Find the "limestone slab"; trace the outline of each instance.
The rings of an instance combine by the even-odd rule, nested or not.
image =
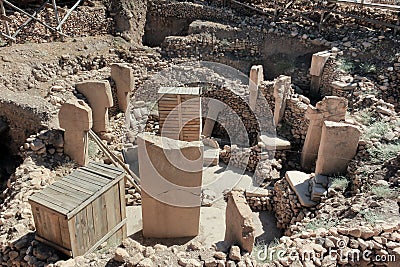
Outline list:
[[[86,165],[88,162],[88,132],[92,127],[93,123],[92,114],[92,110],[83,100],[71,99],[62,105],[58,114],[59,121],[60,127],[65,130],[64,135],[64,149],[65,153],[71,157],[75,162],[82,166]]]
[[[108,108],[113,106],[113,100],[112,96],[111,87],[108,81],[104,80],[105,81],[89,81],[81,82],[76,84],[76,89],[81,93],[87,98],[91,108],[93,112],[93,131],[99,134],[107,131],[109,124],[108,112]]]
[[[299,171],[287,171],[285,175],[285,177],[292,189],[296,194],[302,206],[307,207],[311,207],[316,205],[317,203],[311,200],[310,195],[309,189],[310,175]]]
[[[354,125],[346,123],[329,121],[325,121],[322,131],[321,142],[319,149],[315,172],[317,174],[330,175],[341,174],[346,172],[348,164],[354,157],[356,154],[361,133],[360,129]]]
[[[129,100],[129,93],[133,90],[134,86],[134,77],[132,68],[121,63],[115,63],[111,65],[111,77],[114,81],[116,85],[117,96],[119,109],[124,112],[126,111],[128,106]]]
[[[261,142],[263,142],[268,150],[286,150],[291,148],[291,142],[282,137],[275,136],[261,135],[259,138]]]
[[[254,225],[252,212],[244,196],[241,192],[233,191],[228,194],[228,198],[226,210],[226,228],[224,241],[231,245],[239,245],[241,249],[251,253],[254,244],[255,236],[255,225]]]
[[[201,142],[197,141],[193,142],[188,142],[176,140],[164,137],[154,136],[146,134],[139,134],[138,138],[139,170],[141,179],[142,197],[143,234],[145,237],[168,238],[196,236],[199,231],[199,226],[201,198],[202,170],[203,162],[201,148]]]
[[[303,147],[301,158],[301,164],[304,169],[310,170],[314,165],[317,158],[319,146],[320,146],[321,137],[323,122],[327,120],[339,122],[345,120],[348,103],[347,99],[342,97],[330,96],[326,96],[323,100],[318,102],[315,107],[311,105],[309,105],[306,113],[306,117],[309,121],[309,126],[307,132],[305,141]]]
[[[208,146],[204,146],[203,155],[203,166],[214,166],[218,165],[219,161],[219,148],[213,148]]]

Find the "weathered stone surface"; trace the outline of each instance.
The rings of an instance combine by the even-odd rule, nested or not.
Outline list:
[[[291,92],[291,77],[282,75],[275,80],[274,87],[274,96],[275,100],[274,115],[274,121],[275,127],[282,119],[285,111],[287,98],[290,96]]]
[[[240,261],[242,257],[241,258],[240,248],[237,246],[232,246],[229,253],[229,258],[232,260],[236,261]]]
[[[348,162],[356,155],[360,134],[361,136],[361,132],[356,126],[349,124],[329,121],[325,121],[322,131],[321,142],[319,147],[318,156],[315,173],[318,174],[331,175],[344,173],[347,169]]]
[[[138,137],[139,170],[141,179],[142,197],[143,235],[147,237],[169,238],[178,237],[197,236],[199,229],[199,223],[201,199],[202,168],[203,162],[201,154],[201,142],[197,141],[193,142],[188,142],[175,140],[163,137],[140,134]]]
[[[219,148],[213,148],[208,146],[204,146],[203,149],[203,166],[214,166],[218,165],[219,161]]]
[[[332,54],[327,51],[323,51],[313,54],[312,58],[310,71],[310,75],[316,76],[320,76],[322,73],[326,62],[331,55]]]
[[[317,203],[311,200],[310,197],[309,187],[310,175],[307,174],[299,171],[290,171],[286,172],[285,177],[291,187],[296,194],[302,206],[309,207],[315,206]]]
[[[111,65],[111,77],[114,81],[116,85],[117,96],[119,109],[124,112],[126,112],[128,106],[129,100],[129,96],[134,87],[134,77],[132,68],[123,64],[119,63],[115,63]]]
[[[253,248],[255,236],[255,227],[253,221],[252,212],[246,201],[246,199],[242,193],[237,191],[233,191],[228,194],[228,200],[226,210],[226,228],[224,241],[231,245],[239,245],[242,249],[246,251],[251,252]]]
[[[290,141],[287,140],[282,137],[275,136],[261,135],[259,138],[261,142],[262,142],[265,144],[265,148],[268,150],[286,150],[291,148],[291,144]]]
[[[113,106],[113,100],[112,96],[111,87],[108,81],[87,81],[85,82],[77,83],[76,86],[77,91],[81,93],[87,98],[91,108],[93,112],[93,130],[97,133],[106,132],[108,128],[109,124],[108,113],[108,108]]]
[[[129,257],[129,256],[128,252],[124,249],[119,247],[119,248],[116,249],[114,256],[114,260],[118,262],[125,262]]]
[[[64,137],[64,149],[65,153],[71,157],[74,161],[80,165],[86,165],[88,158],[87,152],[88,150],[88,138],[87,133],[91,128],[93,124],[92,121],[92,111],[90,107],[82,100],[69,100],[62,106],[58,114],[60,127],[65,130]]]
[[[264,79],[263,69],[263,65],[254,65],[256,66],[252,66],[250,71],[249,88],[250,95],[249,104],[251,109],[255,109],[258,95],[258,87]]]
[[[208,137],[210,137],[216,121],[217,121],[219,113],[223,110],[224,106],[225,105],[221,102],[216,100],[211,99],[207,104],[208,108],[207,115],[205,120],[204,127],[202,131],[202,135]]]
[[[321,101],[316,104],[316,108],[309,104],[306,114],[306,118],[310,121],[301,157],[301,164],[303,168],[308,169],[312,168],[316,160],[321,138],[323,122],[327,120],[337,122],[345,120],[345,117],[348,103],[346,99],[344,98],[333,96],[327,96]]]

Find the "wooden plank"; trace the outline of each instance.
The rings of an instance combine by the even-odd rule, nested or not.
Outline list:
[[[122,174],[124,172],[120,171],[117,171],[113,170],[100,166],[88,166],[88,167],[90,170],[106,174],[109,177],[105,177],[103,178],[102,176],[99,178],[106,180],[106,178],[108,183],[111,179],[113,179],[118,176]],[[87,171],[86,168],[85,171]]]
[[[38,235],[36,235],[35,238],[36,240],[56,249],[56,250],[60,251],[66,255],[70,257],[74,255],[73,254],[71,250],[66,249],[63,247],[59,246],[44,238]]]
[[[71,189],[76,190],[86,194],[92,195],[97,190],[90,189],[86,189],[78,186],[70,181],[62,179],[62,180],[57,181],[57,183],[67,187],[73,188]]]
[[[83,180],[79,178],[74,177],[69,175],[68,178],[69,182],[76,184],[76,185],[91,191],[93,192],[97,192],[101,187],[101,186]]]
[[[58,200],[64,202],[71,204],[71,205],[74,204],[73,206],[75,206],[81,203],[82,201],[74,197],[66,195],[65,193],[58,191],[56,187],[53,188],[51,185],[45,188],[41,191],[39,192],[50,197]]]
[[[122,173],[121,171],[117,172],[119,171],[112,170],[104,167],[98,166],[89,166],[85,167],[81,167],[79,170],[86,173],[90,175],[96,176],[100,180],[108,182],[116,177]]]
[[[114,167],[111,165],[101,164],[96,162],[92,162],[88,165],[95,168],[106,169],[109,171],[113,172],[117,176],[124,172],[125,171],[119,168],[115,167]]]
[[[64,185],[60,183],[56,182],[51,185],[53,189],[64,193],[65,194],[69,196],[74,197],[80,200],[81,201],[83,201],[90,197],[90,194],[84,193],[80,191],[76,190],[74,190],[71,188],[69,188]]]
[[[126,211],[125,192],[125,183],[126,183],[125,179],[124,179],[119,182],[119,200],[121,216],[121,220],[127,219],[126,218]],[[125,224],[122,230],[122,239],[124,239],[127,235],[127,231],[126,226]]]
[[[43,221],[41,213],[42,213],[41,206],[37,204],[34,202],[29,201],[32,211],[34,219],[36,231],[36,233],[42,236],[44,236],[45,231],[46,227],[45,226],[45,222]]]
[[[111,236],[123,226],[126,225],[126,219],[124,219],[124,220],[120,222],[105,235],[93,246],[85,253],[87,254],[92,252],[103,243],[108,240]]]
[[[79,232],[78,238],[80,243],[80,253],[83,254],[84,254],[89,247],[88,230],[87,220],[86,216],[86,212],[85,210],[81,210],[75,215],[76,219],[76,226],[79,227],[78,233]]]
[[[46,230],[49,232],[51,232],[51,236],[54,237],[49,240],[53,241],[56,245],[62,246],[63,244],[63,242],[61,232],[59,216],[58,216],[53,213],[46,213],[49,223],[48,224],[49,228]]]
[[[113,191],[114,199],[114,206],[113,210],[115,213],[115,217],[117,222],[121,221],[122,219],[121,202],[123,201],[125,201],[125,199],[124,199],[121,201],[121,194],[119,188],[119,182],[112,187]]]
[[[103,167],[106,168],[113,169],[111,170],[119,171],[120,173],[124,172],[124,170],[113,165],[103,164],[101,164],[97,162],[91,162],[90,164]]]
[[[70,235],[71,245],[71,250],[74,257],[79,255],[80,245],[77,228],[76,227],[76,218],[74,217],[68,220],[68,227]]]
[[[117,197],[113,188],[110,188],[109,190],[104,193],[105,197],[106,207],[106,215],[108,227],[107,226],[107,231],[110,231],[116,224],[117,226],[117,221],[115,207],[115,198]]]
[[[79,205],[79,206],[72,210],[67,214],[67,217],[68,219],[75,215],[78,211],[85,207],[95,199],[99,196],[101,195],[114,185],[120,181],[124,176],[125,175],[121,175],[108,184],[107,186],[103,187],[96,192],[88,199],[84,202]]]
[[[105,212],[105,199],[104,195],[102,195],[92,202],[92,206],[93,218],[95,218],[94,223],[94,230],[95,234],[94,238],[96,242],[102,238],[107,232],[107,221],[105,217],[104,210]]]
[[[80,170],[79,172],[77,171],[69,175],[79,179],[80,179],[87,182],[92,184],[92,183],[97,185],[101,187],[107,184],[109,180],[108,179],[100,178],[97,176],[96,176],[89,172],[83,171],[85,170]]]
[[[110,172],[105,172],[103,173],[98,170],[94,169],[95,168],[81,167],[83,169],[88,172],[90,172],[94,174],[105,178],[110,180],[114,179],[117,175],[114,174]]]
[[[87,235],[88,237],[88,248],[92,247],[97,241],[94,226],[94,221],[97,220],[101,220],[101,217],[95,218],[93,216],[93,210],[92,201],[86,208],[86,217],[88,233]]]
[[[62,247],[66,248],[67,250],[71,250],[71,245],[70,234],[68,224],[68,222],[65,216],[61,217],[59,217],[59,225],[61,233],[62,245]]]
[[[40,191],[36,193],[35,192],[35,196],[41,199],[49,202],[64,208],[67,210],[70,210],[77,206],[70,202],[64,202],[64,201],[57,198],[57,196],[44,194]]]
[[[36,193],[28,198],[30,199],[28,200],[36,202],[38,205],[45,206],[57,212],[59,212],[62,214],[67,214],[69,210],[61,206],[60,206],[48,201],[47,199],[44,199],[36,195],[38,193]]]

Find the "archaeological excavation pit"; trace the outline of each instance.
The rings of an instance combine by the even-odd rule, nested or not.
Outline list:
[[[21,164],[21,157],[16,154],[14,154],[16,149],[12,150],[10,146],[12,142],[12,137],[10,136],[9,127],[7,123],[0,119],[0,152],[1,150],[0,159],[0,187],[2,192],[7,186],[7,182],[10,177],[14,172],[17,167]],[[0,197],[0,203],[2,200]]]
[[[228,267],[257,266],[398,266],[400,259],[399,219],[400,153],[399,85],[400,61],[398,14],[400,8],[389,1],[375,0],[371,3],[352,1],[246,1],[110,0],[78,1],[1,1],[0,17],[0,266],[131,266],[146,267],[165,266]],[[333,259],[329,257],[333,250],[340,256],[348,256]],[[371,257],[361,259],[356,257],[366,253]]]

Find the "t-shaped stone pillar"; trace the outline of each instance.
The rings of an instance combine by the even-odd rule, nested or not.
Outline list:
[[[332,54],[327,51],[323,51],[313,54],[312,59],[310,71],[311,78],[310,91],[311,96],[316,97],[319,95],[319,89],[321,85],[321,80],[323,72],[324,67],[327,61],[331,55]]]
[[[126,112],[128,106],[129,100],[129,96],[134,87],[134,78],[132,68],[123,64],[119,63],[115,63],[111,65],[111,77],[114,81],[116,85],[117,96],[119,109],[124,112]]]
[[[282,119],[286,106],[286,100],[291,93],[291,77],[282,75],[275,80],[274,87],[275,106],[274,111],[274,121],[275,127]]]
[[[217,120],[219,113],[223,110],[224,106],[222,102],[212,99],[208,102],[208,111],[203,130],[202,135],[207,137],[211,137],[212,131]]]
[[[139,134],[137,139],[139,160],[139,171],[141,179],[143,234],[144,237],[167,238],[172,238],[194,236],[198,235],[199,229],[203,160],[201,142],[197,141],[189,142],[171,139],[166,137],[155,136],[146,134]]]
[[[88,160],[88,132],[92,127],[92,111],[90,107],[82,100],[72,99],[63,104],[58,114],[59,121],[60,127],[65,130],[64,135],[64,149],[65,153],[71,157],[76,163],[83,166],[87,164]]]
[[[348,101],[345,98],[333,96],[327,96],[321,101],[316,104],[316,108],[309,104],[305,117],[309,120],[309,125],[305,141],[302,152],[301,159],[301,164],[304,169],[310,170],[314,164],[317,157],[321,137],[323,122],[327,120],[337,122],[345,120],[345,116],[346,114]]]
[[[81,93],[87,98],[91,108],[93,112],[93,130],[98,134],[106,132],[109,124],[108,113],[108,108],[113,106],[113,100],[112,96],[111,87],[108,81],[87,81],[85,82],[77,83],[76,86],[77,91]]]
[[[322,132],[315,172],[316,174],[331,175],[341,174],[346,172],[349,161],[356,155],[361,131],[354,125],[346,123],[335,122],[329,121],[325,121],[323,124]]]
[[[255,109],[258,95],[258,87],[264,79],[263,73],[263,69],[262,65],[256,65],[251,67],[250,73],[249,86],[250,97],[249,102],[250,107],[253,111]]]

